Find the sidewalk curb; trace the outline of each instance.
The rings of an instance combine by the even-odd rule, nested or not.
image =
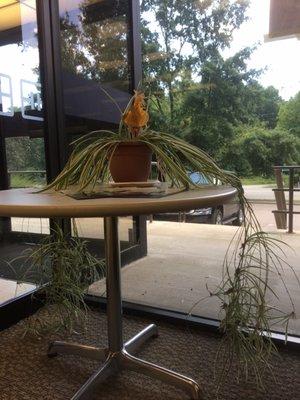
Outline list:
[[[248,201],[253,204],[272,204],[276,205],[276,204],[275,200],[267,199],[251,199],[247,198]],[[300,205],[300,201],[298,200],[296,201],[294,201],[294,205],[297,206],[299,206]]]

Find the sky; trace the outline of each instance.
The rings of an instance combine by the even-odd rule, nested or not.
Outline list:
[[[248,64],[250,68],[255,68],[259,69],[267,67],[267,70],[263,73],[259,79],[260,83],[264,86],[272,85],[278,89],[281,96],[286,100],[295,95],[300,89],[300,41],[295,38],[264,42],[264,35],[268,33],[269,27],[269,14],[270,0],[252,0],[248,12],[249,20],[243,24],[239,30],[234,33],[233,41],[230,48],[224,52],[224,56],[230,56],[242,48],[260,42],[260,45],[251,58]]]

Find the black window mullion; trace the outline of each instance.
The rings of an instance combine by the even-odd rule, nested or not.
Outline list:
[[[2,119],[0,119],[0,190],[4,190],[8,189],[10,185],[9,178],[7,163],[6,153],[5,138],[2,129]],[[0,217],[0,234],[2,233],[6,233],[11,231],[11,223],[10,218],[2,217]]]
[[[40,64],[44,118],[44,133],[47,173],[47,181],[50,182],[57,176],[64,166],[67,158],[67,144],[64,125],[63,94],[61,76],[60,43],[59,36],[59,12],[57,0],[37,0],[37,15],[39,38]],[[50,224],[53,229],[57,224],[66,232],[70,232],[71,228],[70,220],[50,220]]]
[[[9,180],[7,164],[6,153],[5,138],[2,131],[2,121],[0,118],[0,190],[4,190],[9,188]]]
[[[131,90],[132,92],[139,87],[142,81],[142,60],[141,37],[140,7],[140,1],[134,0],[129,0],[129,28],[129,58],[131,74]],[[135,216],[133,220],[135,227],[135,231],[137,246],[137,251],[140,257],[146,256],[147,252],[147,237],[146,220],[147,220],[145,216]]]
[[[64,118],[61,79],[61,71],[59,41],[59,31],[57,25],[59,25],[59,17],[57,0],[37,0],[37,12],[41,73],[42,92],[45,129],[44,135],[45,139],[45,146],[47,169],[47,176],[48,182],[54,179],[64,166],[66,159],[66,150],[64,128]]]
[[[131,74],[131,90],[137,89],[142,80],[142,58],[141,41],[140,18],[140,2],[136,0],[129,0],[129,28],[129,55]]]

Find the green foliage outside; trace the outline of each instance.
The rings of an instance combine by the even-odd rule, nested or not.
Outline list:
[[[286,131],[277,129],[269,130],[263,127],[256,126],[250,127],[242,126],[236,129],[236,134],[230,144],[225,145],[221,148],[219,156],[222,161],[226,165],[228,169],[238,171],[243,176],[254,176],[267,178],[273,176],[273,165],[289,165],[295,163],[299,160],[300,148],[300,140]]]
[[[15,137],[6,139],[6,151],[8,170],[10,174],[10,186],[14,188],[31,187],[40,186],[45,184],[46,180],[45,170],[45,161],[44,140],[41,138],[32,139],[27,137]]]
[[[15,188],[38,187],[42,187],[45,183],[46,182],[44,174],[37,173],[27,174],[18,173],[14,174],[11,174],[10,183],[10,187]]]
[[[279,112],[278,119],[278,126],[286,130],[300,139],[300,91],[295,96],[288,101],[281,105]]]
[[[40,138],[31,139],[27,137],[17,137],[15,138],[7,138],[6,141],[7,158],[8,170],[18,171],[31,170],[45,170],[45,161],[44,140]]]
[[[143,85],[151,93],[150,113],[151,117],[150,124],[153,129],[176,135],[206,151],[217,160],[223,169],[235,171],[241,177],[255,177],[255,182],[272,177],[274,164],[300,164],[299,144],[300,136],[300,92],[287,102],[280,98],[277,88],[272,86],[265,88],[259,84],[259,78],[264,71],[249,69],[248,61],[255,48],[245,48],[227,59],[223,58],[223,50],[230,47],[233,33],[245,22],[249,0],[232,1],[228,0],[185,1],[175,0],[141,0],[142,17]],[[62,57],[65,69],[86,78],[119,86],[124,81],[124,91],[128,77],[126,48],[125,19],[116,15],[103,23],[83,24],[81,28],[72,23],[68,15],[61,22],[65,28],[62,32]],[[45,170],[43,139],[11,138],[6,143],[9,170]],[[39,185],[44,176],[12,175],[12,183],[14,187]],[[83,7],[83,19],[88,18]]]

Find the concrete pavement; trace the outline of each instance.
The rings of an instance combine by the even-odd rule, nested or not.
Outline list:
[[[123,299],[130,302],[187,313],[191,312],[196,315],[211,318],[220,318],[220,303],[218,299],[208,295],[207,285],[212,292],[222,279],[222,264],[226,250],[237,229],[237,227],[155,221],[148,225],[148,256],[130,264],[122,269],[122,287]],[[287,241],[291,248],[286,248],[287,259],[300,277],[300,236],[281,233],[273,233],[276,238]],[[279,295],[279,300],[274,300],[273,304],[286,312],[290,310],[288,295],[278,276],[273,275],[270,281],[272,286]],[[295,303],[298,313],[300,313],[300,287],[292,272],[289,268],[285,268],[284,275],[287,286]],[[89,293],[97,295],[105,293],[105,282],[101,281],[93,284],[89,289]],[[290,333],[300,334],[300,320],[298,316],[298,319],[292,320],[289,327]],[[282,330],[281,325],[276,325],[273,329]]]
[[[269,232],[280,232],[284,234],[285,230],[277,230],[274,214],[271,212],[276,209],[276,205],[273,203],[262,203],[256,202],[251,204],[259,221],[263,230]],[[294,215],[294,231],[300,233],[300,215]],[[295,211],[300,211],[300,206],[296,205],[295,207]]]
[[[245,196],[252,202],[259,203],[274,203],[275,205],[275,198],[274,193],[271,189],[276,188],[276,184],[269,184],[267,185],[244,185]],[[294,203],[300,205],[300,192],[295,192],[294,195]],[[288,200],[288,193],[286,193],[286,200]]]

